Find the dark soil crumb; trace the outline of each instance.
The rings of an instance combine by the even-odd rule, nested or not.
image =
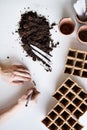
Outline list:
[[[15,33],[18,33],[17,29],[16,31],[15,29]]]
[[[19,23],[19,25],[18,32],[21,38],[22,43],[23,43],[22,45],[24,49],[27,53],[30,57],[31,56],[34,61],[38,60],[42,62],[44,63],[42,64],[45,64],[48,69],[47,70],[47,71],[51,71],[51,66],[49,65],[36,55],[32,50],[31,46],[30,46],[31,44],[39,48],[43,51],[47,53],[47,54],[51,54],[50,53],[53,49],[55,47],[59,44],[57,43],[58,44],[54,44],[52,39],[51,38],[50,29],[52,29],[52,28],[55,24],[54,22],[50,27],[48,20],[43,16],[37,14],[37,12],[29,11],[30,12],[25,12],[25,13],[21,15],[21,19]]]
[[[14,32],[12,32],[12,35],[14,35]]]
[[[50,25],[53,26],[57,25],[55,22]]]
[[[8,59],[11,57],[7,56],[7,60]]]
[[[53,43],[52,47],[56,48],[57,46],[58,44],[59,46],[59,42],[58,42],[54,45]]]

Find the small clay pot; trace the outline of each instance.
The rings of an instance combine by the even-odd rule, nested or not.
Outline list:
[[[83,24],[87,24],[87,17],[86,20],[81,20],[77,14],[76,13],[75,11],[75,17],[78,23]],[[87,11],[87,7],[86,5],[86,9]]]
[[[77,34],[79,35],[77,37],[80,42],[82,43],[86,43],[87,45],[87,25],[84,25],[79,28]]]
[[[77,14],[75,16],[78,23],[83,24],[87,24],[87,19],[83,21],[84,20],[81,20]]]
[[[66,35],[69,35],[73,33],[75,29],[75,23],[73,19],[69,18],[62,18],[59,23],[59,24],[58,28],[59,26],[59,30],[62,34]]]

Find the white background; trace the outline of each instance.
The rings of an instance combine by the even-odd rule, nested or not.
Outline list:
[[[65,36],[60,33],[57,26],[51,31],[53,39],[56,41],[59,41],[59,45],[52,52],[53,57],[52,60],[53,65],[52,66],[52,72],[46,72],[40,62],[33,62],[31,58],[30,57],[26,57],[26,52],[23,51],[23,49],[19,43],[20,42],[18,34],[16,34],[12,35],[12,32],[16,32],[15,31],[18,27],[18,22],[20,21],[21,13],[25,12],[26,10],[32,10],[36,11],[40,14],[44,15],[48,19],[50,23],[55,22],[58,24],[60,19],[64,17],[70,17],[74,19],[76,17],[74,16],[73,3],[76,1],[74,0],[25,0],[0,0],[0,62],[7,64],[21,63],[25,65],[29,68],[33,78],[37,84],[37,88],[41,93],[37,104],[32,105],[27,108],[24,107],[11,118],[5,121],[4,123],[0,124],[0,130],[14,130],[19,129],[24,130],[47,130],[47,129],[41,122],[41,121],[49,111],[52,107],[56,103],[54,99],[52,99],[52,95],[55,91],[57,87],[61,85],[62,83],[69,75],[63,73],[65,61],[69,47],[82,50],[87,50],[87,45],[84,45],[78,42],[77,37],[77,30],[79,26],[75,20],[76,26],[74,33],[69,36]],[[29,87],[27,85],[21,86],[12,86],[0,79],[0,108],[3,108],[7,106],[17,100],[17,99],[25,90],[25,89]],[[81,78],[79,77],[71,76],[75,81],[87,91],[87,79]],[[80,121],[85,126],[83,130],[87,130],[87,118],[86,114],[85,114]],[[7,57],[8,56],[11,58],[7,59]],[[30,9],[27,9],[27,7],[30,7]],[[57,33],[55,31],[56,29]]]

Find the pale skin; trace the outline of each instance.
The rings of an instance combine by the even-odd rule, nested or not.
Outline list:
[[[0,77],[12,84],[18,84],[16,85],[24,83],[26,81],[30,81],[31,80],[31,76],[28,69],[25,67],[21,65],[13,65],[8,67],[6,66],[2,66],[0,72]]]
[[[2,67],[0,71],[0,77],[1,77],[7,81],[11,84],[15,84],[17,85],[22,84],[26,81],[32,82],[32,79],[28,69],[25,67],[21,65],[12,65],[14,66],[6,67]],[[27,99],[28,96],[32,93],[33,93],[33,95],[30,101],[29,100],[29,104],[30,102],[34,102],[35,100],[35,103],[37,99],[39,94],[40,94],[36,89],[34,85],[33,87],[27,90],[25,94],[24,94],[19,98],[17,102],[12,105],[8,107],[3,109],[4,110],[0,110],[0,123],[9,118],[13,116],[15,112],[19,110],[22,106],[25,106]]]

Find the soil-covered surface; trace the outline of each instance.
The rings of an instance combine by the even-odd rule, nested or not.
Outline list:
[[[24,49],[27,53],[30,57],[31,56],[34,61],[38,60],[42,62],[43,62],[43,64],[47,66],[48,70],[47,68],[47,71],[51,71],[51,66],[45,62],[39,57],[34,53],[32,48],[31,45],[33,45],[37,47],[48,54],[50,54],[50,53],[53,49],[58,43],[54,45],[53,40],[51,38],[50,29],[54,28],[52,27],[55,26],[55,23],[51,24],[53,25],[49,25],[49,23],[47,19],[43,16],[37,14],[37,12],[29,11],[30,12],[25,12],[25,13],[21,15],[21,19],[19,23],[19,25],[18,32],[21,38],[22,44],[22,45]]]

